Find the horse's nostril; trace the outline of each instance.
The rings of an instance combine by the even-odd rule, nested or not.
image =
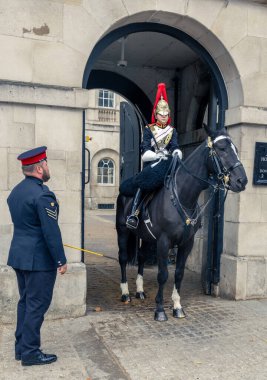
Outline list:
[[[238,185],[239,185],[243,188],[245,188],[246,184],[247,186],[248,181],[247,177],[243,178],[239,178],[237,181]]]

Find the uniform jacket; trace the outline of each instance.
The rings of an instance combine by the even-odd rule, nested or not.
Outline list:
[[[7,264],[16,269],[35,271],[40,271],[53,270],[65,264],[66,260],[60,230],[58,224],[59,205],[53,192],[49,191],[49,189],[40,179],[30,176],[26,176],[12,191],[7,200],[14,228],[13,238],[11,243],[8,260]]]
[[[155,147],[153,147],[154,143],[153,134],[154,127],[158,125],[155,123],[149,125],[145,127],[143,135],[143,140],[140,147],[141,147],[141,154],[143,154],[148,150],[150,150],[155,151]],[[172,126],[171,129],[172,134],[170,139],[165,137],[164,138],[163,140],[158,142],[159,147],[163,147],[171,154],[174,150],[179,148],[178,145],[178,139],[177,132]],[[164,128],[161,129],[164,131]],[[171,126],[166,126],[169,127]]]

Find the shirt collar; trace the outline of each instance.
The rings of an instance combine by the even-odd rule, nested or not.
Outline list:
[[[166,128],[167,124],[166,122],[166,124],[162,124],[157,121],[156,123],[157,127],[161,128],[162,129]]]
[[[35,182],[39,184],[43,184],[43,180],[40,179],[36,177],[28,175],[27,176],[26,174],[25,179],[34,181]]]

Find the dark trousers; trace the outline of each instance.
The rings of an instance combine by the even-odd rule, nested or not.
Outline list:
[[[44,315],[48,309],[52,299],[54,285],[55,283],[57,271],[28,271],[15,269],[18,285],[20,297],[17,308],[17,325],[15,335],[16,340],[15,345],[15,353],[25,358],[38,353],[41,344],[40,335],[40,330],[44,319]]]

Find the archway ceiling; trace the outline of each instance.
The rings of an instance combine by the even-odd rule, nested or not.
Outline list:
[[[127,35],[125,42],[125,56],[124,58],[127,62],[127,67],[118,67],[117,63],[121,58],[121,41],[119,40],[115,41],[104,50],[99,57],[93,69],[101,69],[105,68],[109,70],[118,72],[127,77],[127,70],[134,68],[148,68],[164,70],[171,70],[182,69],[195,61],[199,58],[187,45],[174,38],[161,33],[149,32],[143,32]]]

